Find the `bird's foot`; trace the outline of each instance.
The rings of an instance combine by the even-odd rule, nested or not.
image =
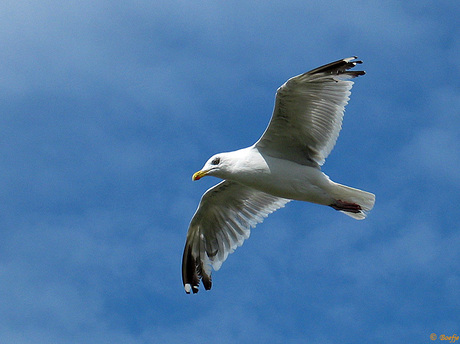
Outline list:
[[[330,205],[333,209],[340,211],[342,211],[354,213],[358,213],[362,210],[361,206],[355,203],[342,201],[341,200],[337,200],[336,202]]]

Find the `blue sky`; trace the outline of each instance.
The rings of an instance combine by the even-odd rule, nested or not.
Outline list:
[[[0,343],[175,343],[192,342],[351,343],[430,343],[429,334],[460,334],[460,233],[458,224],[460,184],[459,2],[455,1],[337,1],[312,3],[304,1],[225,1],[39,1],[4,1],[0,5],[0,319]],[[334,60],[358,54],[367,73],[356,81],[346,113],[342,133],[323,170],[335,181],[376,193],[376,206],[365,221],[356,221],[329,208],[293,201],[253,230],[251,236],[214,275],[213,290],[192,296],[184,294],[180,272],[181,257],[188,224],[204,191],[218,180],[209,177],[194,183],[190,177],[212,154],[249,146],[260,137],[271,116],[275,90],[288,78]]]

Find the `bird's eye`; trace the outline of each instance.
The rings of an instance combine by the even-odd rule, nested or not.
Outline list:
[[[218,165],[220,162],[220,158],[216,157],[218,158],[213,159],[211,163],[213,165]]]

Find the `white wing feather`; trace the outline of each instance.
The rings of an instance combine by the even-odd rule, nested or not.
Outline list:
[[[341,128],[345,107],[348,102],[350,93],[353,83],[350,79],[366,73],[362,71],[347,71],[362,61],[352,61],[357,57],[353,57],[331,63],[290,79],[277,90],[274,111],[270,122],[266,130],[255,146],[264,153],[272,156],[294,161],[301,164],[315,166],[321,166],[333,148],[339,135]]]
[[[269,214],[284,206],[289,200],[273,196],[268,194],[242,185],[238,183],[224,180],[210,189],[203,195],[197,210],[191,221],[187,236],[183,259],[183,280],[186,291],[197,292],[199,283],[201,278],[206,289],[211,289],[211,267],[217,271],[230,253],[231,253],[249,237],[251,228],[262,222]]]

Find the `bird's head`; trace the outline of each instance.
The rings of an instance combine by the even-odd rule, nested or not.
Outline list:
[[[193,174],[192,179],[193,181],[198,180],[205,176],[209,175],[225,179],[227,174],[229,170],[229,160],[228,153],[221,153],[213,156],[207,161],[201,170]]]

